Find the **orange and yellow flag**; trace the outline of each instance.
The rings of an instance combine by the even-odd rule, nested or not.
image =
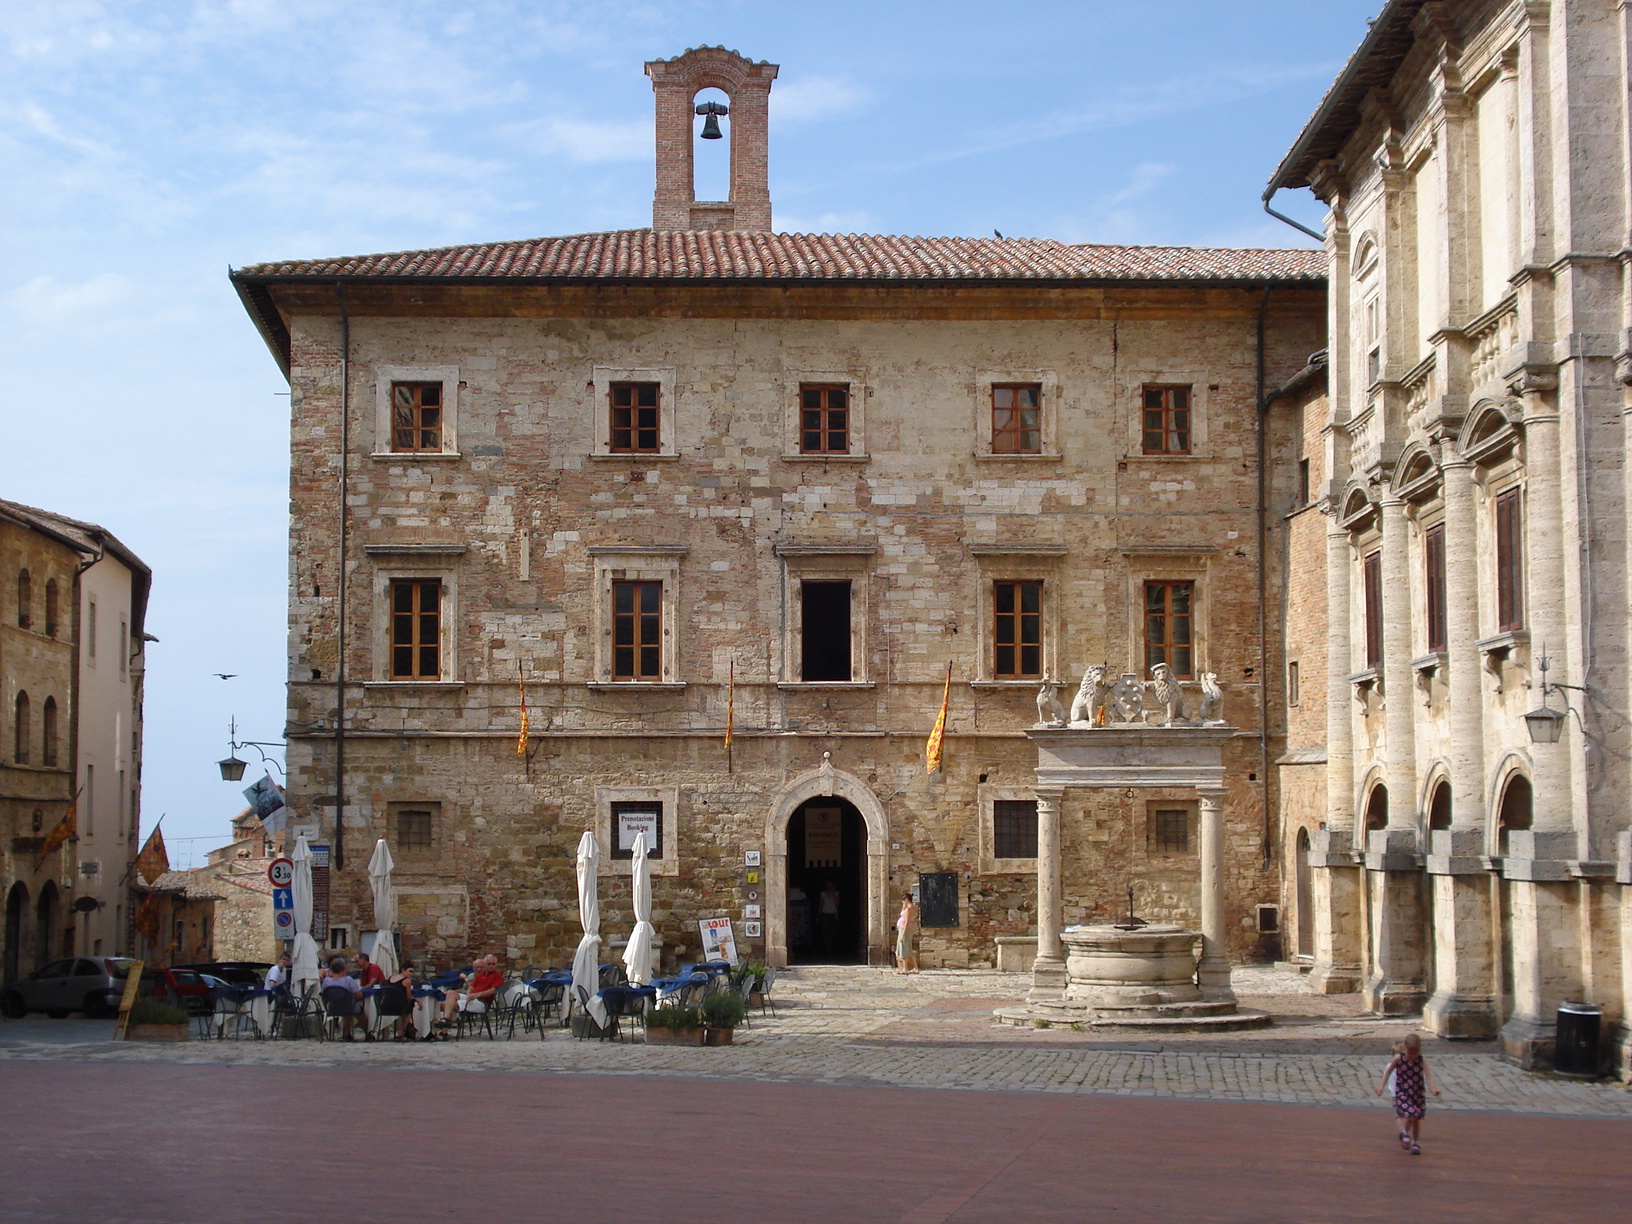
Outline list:
[[[142,936],[150,948],[156,948],[159,931],[159,917],[155,900],[155,895],[150,893],[143,901],[133,921],[134,930]]]
[[[734,736],[734,660],[729,664],[728,679],[728,692],[726,725],[724,739],[724,748],[729,754]]]
[[[530,720],[526,699],[524,682],[518,678],[518,688],[520,712],[519,729],[516,751],[518,756],[525,758],[527,754],[529,742]]]
[[[36,866],[37,871],[48,855],[70,840],[77,838],[77,800],[80,792],[76,791],[62,820],[45,838],[41,848],[40,859]]]
[[[147,884],[151,885],[162,875],[170,869],[166,848],[159,827],[155,827],[136,857],[134,865],[136,870]]]
[[[944,745],[944,735],[949,706],[950,686],[952,667],[949,662],[943,689],[943,700],[933,728],[927,741],[925,755],[925,770],[927,776],[941,771]]]

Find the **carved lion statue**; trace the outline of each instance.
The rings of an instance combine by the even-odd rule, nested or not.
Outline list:
[[[1097,725],[1102,719],[1113,686],[1107,682],[1108,664],[1093,664],[1086,669],[1071,707],[1070,718],[1071,723],[1082,722]]]
[[[1202,700],[1198,717],[1203,722],[1218,721],[1222,719],[1222,707],[1223,695],[1216,674],[1212,672],[1205,672],[1201,678]]]
[[[1182,722],[1185,716],[1182,689],[1170,666],[1165,663],[1158,663],[1151,667],[1151,686],[1158,702],[1164,707],[1166,714],[1165,722],[1168,726]]]
[[[1044,678],[1036,699],[1038,715],[1038,726],[1063,727],[1066,722],[1066,711],[1056,695],[1060,681]]]

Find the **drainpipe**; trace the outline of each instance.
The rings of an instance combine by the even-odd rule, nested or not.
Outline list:
[[[74,647],[74,661],[69,678],[68,756],[70,761],[69,798],[71,807],[80,789],[79,729],[80,721],[81,670],[84,659],[84,643],[82,633],[83,575],[104,558],[106,544],[104,538],[98,537],[96,551],[76,566],[71,586],[72,611],[71,616],[71,630]],[[70,868],[67,891],[71,896],[77,891],[79,876],[75,861]],[[80,951],[88,955],[89,947],[82,929]]]
[[[1280,188],[1272,186],[1263,194],[1262,201],[1264,210],[1271,216],[1296,229],[1317,241],[1324,247],[1325,236],[1300,223],[1286,215],[1275,210],[1270,204],[1271,199]]]
[[[349,319],[342,282],[336,281],[335,287],[341,322],[341,393],[338,544],[337,607],[336,717],[334,735],[335,826],[332,850],[333,868],[338,871],[344,868],[343,816],[345,788],[344,784],[346,651],[347,539],[347,497],[349,485]]]
[[[1266,284],[1258,309],[1255,342],[1256,349],[1257,461],[1257,564],[1260,706],[1260,775],[1262,791],[1261,865],[1265,870],[1271,865],[1272,853],[1269,753],[1268,739],[1269,731],[1270,675],[1268,667],[1267,593],[1268,473],[1267,418],[1270,401],[1266,393],[1266,361],[1265,346],[1266,324],[1271,288]]]

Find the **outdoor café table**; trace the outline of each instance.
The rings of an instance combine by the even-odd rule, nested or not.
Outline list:
[[[257,1037],[264,1037],[270,1034],[273,997],[273,991],[265,988],[245,988],[238,992],[240,1014],[247,1014]]]
[[[717,960],[700,963],[695,967],[697,971],[705,972],[711,976],[729,975],[733,967],[728,960]]]
[[[414,1006],[412,1023],[415,1031],[421,1038],[431,1033],[434,1022],[440,1015],[440,1005],[446,996],[443,991],[433,986],[420,986],[413,989]]]

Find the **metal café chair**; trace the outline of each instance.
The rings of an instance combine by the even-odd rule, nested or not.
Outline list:
[[[774,1019],[776,1014],[774,1001],[771,996],[772,989],[778,973],[777,969],[774,965],[767,968],[759,989],[761,1014],[763,1014],[768,1006]]]
[[[497,1027],[505,1027],[507,1039],[513,1039],[517,1022],[521,1022],[524,1034],[532,1021],[534,1012],[533,989],[526,981],[511,981],[500,988],[488,1010],[488,1030],[490,1036],[496,1036]]]
[[[310,993],[297,992],[286,986],[279,986],[273,996],[272,1025],[271,1031],[275,1035],[281,1031],[285,1037],[294,1038],[305,1036],[310,1019],[316,1014],[316,1001]]]
[[[361,1022],[366,1032],[366,1019],[355,995],[343,986],[328,986],[321,990],[322,1022],[319,1032],[321,1040],[333,1040],[336,1030],[343,1030],[345,1017],[352,1016],[354,1029]]]
[[[553,1015],[559,1024],[565,1024],[565,984],[558,982],[541,982],[533,986],[533,1021],[538,1027],[540,1039],[545,1037],[548,1022]]]

